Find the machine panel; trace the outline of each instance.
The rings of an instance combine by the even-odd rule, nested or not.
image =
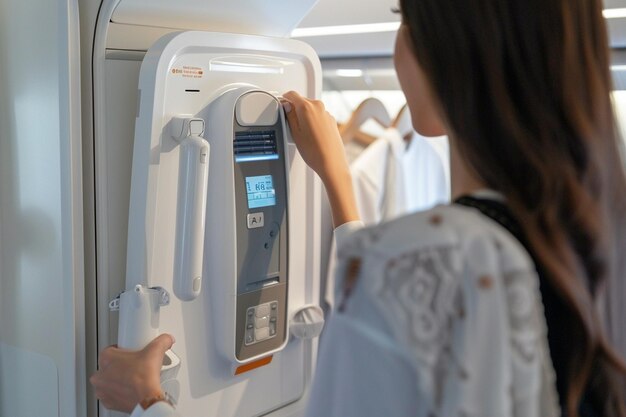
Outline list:
[[[286,337],[286,326],[288,271],[288,242],[287,187],[285,161],[286,157],[281,118],[272,118],[278,121],[272,126],[241,126],[235,117],[233,152],[235,163],[234,171],[235,179],[234,183],[237,215],[237,331],[235,349],[238,360],[244,360],[274,350],[282,345]],[[266,94],[252,93],[265,95],[271,101],[277,100]]]

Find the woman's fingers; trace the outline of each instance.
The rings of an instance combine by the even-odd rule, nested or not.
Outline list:
[[[156,355],[162,359],[166,351],[170,349],[175,342],[173,336],[166,334],[161,334],[156,338],[149,343],[142,351],[147,355]]]
[[[109,347],[102,351],[99,360],[99,370],[89,378],[97,396],[107,408],[126,412],[130,412],[139,401],[157,395],[161,392],[160,383],[160,371],[165,353],[174,344],[174,338],[166,333],[156,338],[140,351],[132,351]]]
[[[299,123],[298,119],[297,114],[294,110],[294,107],[292,103],[286,99],[283,99],[281,102],[286,115],[287,121],[292,131],[295,132],[299,131]]]

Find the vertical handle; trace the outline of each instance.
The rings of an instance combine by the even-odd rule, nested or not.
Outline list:
[[[157,336],[159,331],[160,294],[159,289],[147,288],[137,284],[134,289],[126,291],[120,295],[119,308],[120,313],[118,329],[118,346],[125,349],[138,350],[142,349],[152,340]]]
[[[202,270],[204,246],[205,220],[210,147],[208,142],[200,136],[204,133],[204,120],[194,118],[175,118],[172,122],[173,133],[178,131],[178,136],[174,135],[180,143],[180,153],[177,212],[176,251],[175,256],[173,289],[176,296],[183,301],[190,301],[196,298],[201,290]]]

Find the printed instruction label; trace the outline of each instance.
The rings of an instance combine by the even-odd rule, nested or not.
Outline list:
[[[200,67],[190,66],[184,66],[180,67],[175,67],[171,69],[171,73],[175,75],[179,75],[185,78],[203,78],[204,73],[204,69]]]

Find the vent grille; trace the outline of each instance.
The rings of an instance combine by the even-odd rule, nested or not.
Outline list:
[[[270,159],[277,159],[278,155],[275,130],[269,131],[256,131],[238,132],[235,134],[234,147],[235,160],[239,162],[244,161]]]

